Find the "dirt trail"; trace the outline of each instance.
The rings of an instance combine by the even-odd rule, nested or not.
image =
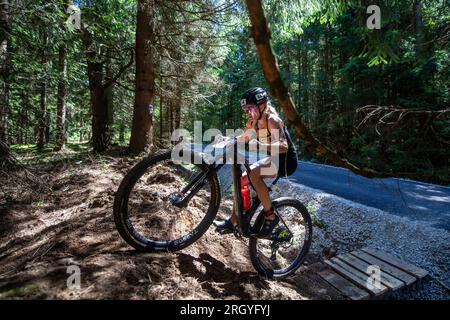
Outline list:
[[[33,168],[44,183],[43,190],[30,190],[15,184],[12,178],[3,179],[0,199],[0,298],[77,299],[343,299],[340,295],[316,275],[311,266],[318,258],[311,255],[295,276],[283,281],[270,281],[258,276],[249,261],[246,244],[231,235],[220,236],[211,228],[199,241],[179,253],[169,254],[147,254],[137,253],[120,238],[115,228],[112,213],[112,205],[115,192],[124,174],[136,160],[122,157],[98,156],[82,162],[71,161],[49,167],[37,166]],[[79,266],[81,273],[81,288],[69,290],[67,286],[67,268],[72,265]],[[230,213],[231,202],[224,201],[218,214],[224,216]]]

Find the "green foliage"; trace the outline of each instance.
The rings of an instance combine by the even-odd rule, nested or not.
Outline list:
[[[321,11],[302,22],[300,36],[291,28],[290,38],[286,39],[286,33],[280,24],[289,25],[293,18],[280,15],[282,18],[268,14],[271,23],[273,46],[278,54],[283,76],[290,87],[292,96],[296,98],[298,109],[316,136],[342,155],[359,165],[386,172],[413,172],[427,176],[428,181],[441,182],[449,181],[449,132],[444,126],[450,127],[447,119],[434,120],[431,127],[424,122],[413,118],[405,119],[396,125],[380,125],[375,119],[356,129],[362,118],[356,114],[356,109],[368,105],[398,106],[415,110],[441,110],[449,107],[448,40],[445,36],[445,24],[443,15],[444,2],[438,1],[435,5],[424,1],[421,12],[425,27],[420,35],[411,23],[416,17],[412,1],[378,1],[382,15],[381,30],[368,30],[365,26],[367,15],[362,3],[353,1],[346,4],[345,8],[330,14],[323,5]],[[314,151],[300,145],[302,156],[308,160],[317,161]],[[334,17],[327,21],[323,16]],[[288,2],[281,1],[282,6]]]
[[[23,298],[29,296],[34,296],[38,294],[40,290],[39,286],[38,286],[34,284],[27,284],[25,285],[12,288],[11,286],[6,286],[8,287],[1,290],[0,291],[0,299],[15,298]]]
[[[448,55],[448,4],[445,0],[421,1],[422,29],[415,26],[417,15],[412,0],[374,1],[381,9],[381,30],[369,30],[366,26],[366,2],[351,0],[309,0],[305,1],[283,0],[263,0],[264,7],[271,31],[272,46],[277,57],[282,77],[287,85],[301,115],[314,134],[341,155],[360,165],[388,172],[414,172],[427,175],[427,181],[448,182],[450,127],[446,117],[436,118],[427,126],[425,119],[409,118],[396,125],[381,125],[373,119],[358,127],[363,118],[355,110],[366,105],[398,106],[410,110],[441,110],[447,108],[450,102]],[[170,130],[175,126],[174,113],[176,106],[181,107],[180,126],[192,131],[195,121],[203,121],[203,129],[216,128],[222,130],[243,128],[246,120],[239,103],[240,97],[247,88],[257,86],[268,88],[251,35],[246,9],[242,1],[158,1],[155,19],[155,40],[153,44],[156,82],[155,87],[153,134],[162,145],[169,145]],[[40,91],[42,82],[46,84],[49,135],[48,147],[41,152],[47,154],[55,141],[58,70],[58,50],[63,43],[68,48],[67,93],[67,134],[70,153],[73,143],[88,142],[91,136],[91,101],[87,71],[87,52],[95,52],[94,62],[104,63],[104,82],[108,81],[106,71],[114,75],[128,62],[135,43],[136,1],[128,0],[79,1],[83,30],[67,29],[66,1],[51,1],[23,1],[12,16],[11,53],[12,72],[8,118],[11,144],[35,145],[40,118]],[[112,128],[115,144],[128,145],[133,112],[135,68],[133,64],[121,76],[113,87],[114,112]],[[302,159],[325,162],[300,141],[298,145]],[[93,45],[86,49],[82,41],[86,31],[92,35]],[[22,149],[14,145],[13,151],[20,153]],[[278,101],[272,101],[278,110]]]

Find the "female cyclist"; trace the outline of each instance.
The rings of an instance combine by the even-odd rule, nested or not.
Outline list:
[[[244,134],[236,138],[249,144],[251,150],[262,150],[267,152],[267,157],[251,165],[248,178],[244,172],[243,179],[249,179],[256,192],[261,203],[266,217],[260,226],[256,226],[257,231],[257,236],[263,238],[269,238],[274,228],[279,222],[278,216],[274,213],[267,185],[263,182],[265,178],[276,178],[290,175],[295,172],[297,165],[297,154],[287,129],[276,111],[272,106],[268,98],[267,92],[263,89],[259,87],[248,89],[241,99],[241,105],[248,118]],[[232,215],[229,219],[221,221],[215,221],[216,230],[222,233],[228,233],[233,232],[237,219],[236,213],[233,206],[233,211]]]

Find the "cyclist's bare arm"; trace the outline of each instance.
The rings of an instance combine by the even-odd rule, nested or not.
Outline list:
[[[236,137],[239,143],[240,142],[248,143],[250,140],[256,138],[256,132],[254,128],[251,120],[250,119],[247,123],[243,134]]]

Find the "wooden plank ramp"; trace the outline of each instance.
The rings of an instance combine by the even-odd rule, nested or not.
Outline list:
[[[405,288],[419,281],[428,275],[427,271],[402,260],[392,255],[377,249],[367,247],[348,253],[338,255],[324,262],[329,267],[319,272],[319,276],[340,292],[346,297],[353,300],[358,300],[383,297],[400,289]]]

